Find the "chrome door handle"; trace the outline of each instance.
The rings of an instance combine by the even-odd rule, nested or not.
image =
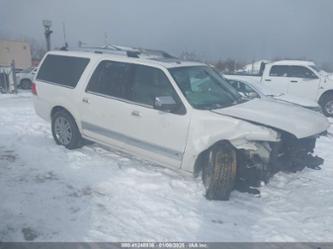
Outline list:
[[[141,117],[141,113],[138,111],[132,111],[131,114],[132,116]]]
[[[292,83],[298,83],[298,81],[294,80],[289,81]]]
[[[88,98],[84,97],[82,100],[83,103],[89,103],[89,102]]]

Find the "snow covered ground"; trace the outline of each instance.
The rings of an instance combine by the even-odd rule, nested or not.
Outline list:
[[[17,96],[0,95],[0,241],[23,241],[27,240],[40,241],[333,241],[333,135],[320,138],[317,144],[316,153],[326,159],[321,171],[308,169],[294,174],[278,173],[267,186],[262,187],[260,198],[245,193],[233,192],[229,202],[207,201],[203,195],[204,191],[200,180],[165,169],[111,150],[107,150],[95,144],[71,151],[54,144],[50,131],[50,125],[35,115],[32,105],[30,93],[21,93]],[[333,126],[329,130],[333,134]]]

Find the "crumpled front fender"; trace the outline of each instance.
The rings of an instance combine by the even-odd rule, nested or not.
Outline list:
[[[182,170],[193,172],[196,160],[200,153],[208,149],[219,141],[228,141],[237,149],[255,150],[259,148],[256,145],[255,141],[271,142],[277,142],[280,140],[280,136],[279,132],[264,126],[253,124],[249,122],[229,117],[223,117],[219,114],[218,119],[208,119],[204,117],[196,122],[191,122],[191,127],[187,146],[183,157]]]

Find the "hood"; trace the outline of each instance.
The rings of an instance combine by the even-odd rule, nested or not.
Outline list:
[[[292,134],[299,138],[303,138],[319,134],[326,130],[329,126],[329,123],[326,117],[319,113],[314,112],[295,105],[290,104],[267,99],[256,99],[244,103],[221,109],[213,110],[214,113],[225,115],[260,124],[281,130]]]
[[[315,108],[319,107],[318,103],[317,103],[314,101],[307,99],[291,95],[287,94],[279,94],[281,95],[274,96],[274,98],[280,100],[295,104],[300,105],[304,107],[311,108]]]

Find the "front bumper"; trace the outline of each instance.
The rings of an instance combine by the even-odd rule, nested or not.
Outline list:
[[[323,164],[324,160],[321,158],[313,155],[316,142],[317,136],[313,136],[305,138],[299,139],[292,135],[287,133],[282,133],[280,142],[275,142],[265,143],[265,147],[269,155],[261,153],[257,153],[254,151],[243,150],[243,149],[237,151],[238,169],[237,176],[236,189],[240,190],[243,192],[248,190],[251,188],[259,187],[263,181],[267,183],[272,176],[279,171],[290,172],[294,172],[299,171],[307,167],[320,170],[319,165]]]

